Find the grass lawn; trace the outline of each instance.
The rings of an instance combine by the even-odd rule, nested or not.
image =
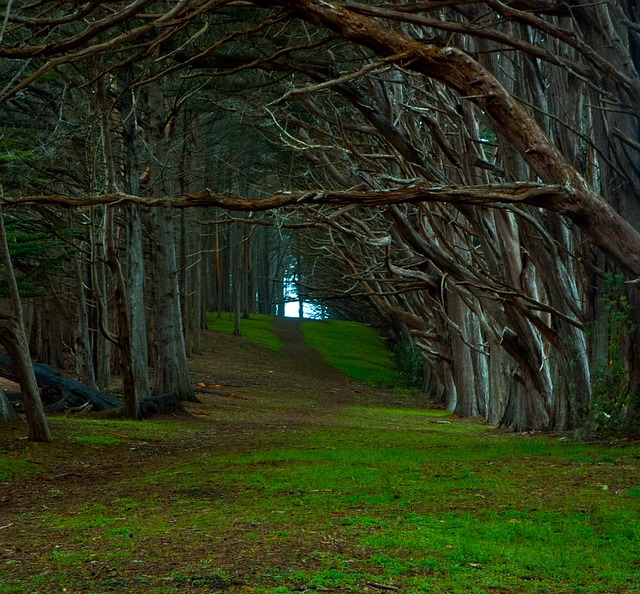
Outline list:
[[[380,337],[373,329],[366,325],[347,321],[333,320],[329,321],[307,321],[300,327],[306,343],[319,352],[324,359],[331,365],[355,380],[374,386],[385,387],[403,387],[405,382],[395,368],[392,355]]]
[[[259,314],[251,314],[249,318],[240,318],[240,329],[241,337],[251,342],[262,345],[271,350],[276,351],[280,350],[282,346],[273,329],[275,317]],[[216,312],[207,312],[207,324],[210,329],[230,335],[232,335],[234,330],[234,314],[227,312],[222,313],[220,317]]]
[[[395,590],[407,593],[430,592],[636,592],[640,587],[640,483],[637,470],[640,454],[638,447],[617,448],[575,444],[556,439],[498,433],[486,427],[462,422],[443,422],[444,417],[416,411],[354,407],[343,411],[339,424],[274,432],[227,454],[200,449],[174,460],[170,458],[143,473],[123,474],[117,482],[71,510],[56,506],[65,496],[66,484],[52,481],[48,505],[3,518],[3,529],[28,531],[30,578],[17,571],[14,551],[3,544],[4,579],[0,582],[0,592],[151,592],[210,591],[285,593],[305,591],[370,592]],[[158,431],[118,429],[85,421],[63,420],[53,423],[57,433],[90,444],[97,457],[116,455],[117,439],[137,444]],[[193,438],[194,428],[176,423],[170,429],[172,437]],[[31,476],[5,474],[2,479],[17,488]],[[78,439],[89,431],[94,440]]]
[[[52,418],[53,444],[35,444],[19,439],[21,429],[12,424],[0,425],[0,593],[166,593],[205,592],[283,594],[306,592],[545,594],[640,592],[640,445],[617,446],[575,443],[568,437],[514,434],[407,404],[378,406],[363,402],[362,392],[332,403],[332,388],[300,386],[299,374],[282,378],[276,364],[281,354],[263,347],[263,360],[255,361],[246,388],[233,388],[243,399],[211,395],[192,417],[136,423],[96,418]],[[239,339],[209,333],[219,352],[214,369],[221,374],[224,365],[237,365]],[[255,385],[264,378],[270,382],[268,390]]]

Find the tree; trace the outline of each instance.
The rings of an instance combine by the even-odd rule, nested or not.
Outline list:
[[[0,249],[2,253],[2,260],[7,278],[12,305],[12,315],[0,315],[0,342],[7,351],[15,368],[23,394],[27,421],[29,429],[29,439],[38,442],[51,442],[51,436],[47,421],[45,417],[30,358],[24,326],[24,320],[22,312],[22,305],[8,247],[4,222],[4,214],[0,209]],[[6,412],[6,398],[3,393],[2,398],[4,402],[3,407]],[[10,415],[5,413],[2,418],[6,418]]]
[[[130,86],[157,92],[159,80],[182,71],[194,90],[193,110],[208,102],[225,113],[223,130],[259,130],[266,142],[251,144],[258,152],[273,155],[264,171],[246,166],[268,160],[238,158],[243,144],[226,137],[215,154],[227,154],[228,178],[202,170],[197,182],[152,193],[114,188],[85,195],[62,192],[13,192],[10,201],[77,207],[118,202],[159,207],[217,206],[236,212],[287,208],[319,226],[306,240],[308,254],[329,258],[343,270],[349,296],[368,299],[374,312],[399,336],[417,341],[434,395],[462,414],[479,414],[512,428],[566,428],[582,421],[589,403],[593,372],[609,341],[605,329],[586,337],[583,325],[605,315],[593,286],[603,286],[602,273],[611,270],[640,277],[640,242],[637,200],[640,190],[635,164],[639,97],[637,18],[630,5],[608,2],[598,5],[518,2],[507,6],[501,2],[388,5],[289,0],[239,6],[193,0],[170,6],[150,1],[113,3],[108,13],[99,7],[66,17],[64,28],[50,15],[48,24],[62,35],[37,46],[24,33],[44,24],[21,13],[5,15],[9,42],[0,56],[42,60],[0,99],[5,102],[63,65],[118,52],[126,65],[144,49],[167,69],[146,74]],[[640,388],[639,341],[631,339],[623,348],[632,391]],[[623,287],[630,304],[640,301],[635,283]],[[235,274],[245,279],[246,294],[252,285],[244,269]],[[202,134],[197,146],[204,148],[213,136]]]

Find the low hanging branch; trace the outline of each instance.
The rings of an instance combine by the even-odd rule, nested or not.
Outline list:
[[[341,205],[356,204],[362,206],[381,206],[406,203],[439,202],[466,205],[481,205],[488,206],[498,203],[522,203],[548,209],[562,214],[573,193],[570,187],[527,182],[473,186],[433,186],[423,182],[412,182],[400,187],[382,190],[306,191],[279,192],[265,198],[247,198],[220,194],[208,189],[201,192],[169,197],[144,197],[118,193],[87,197],[81,197],[59,194],[4,197],[3,205],[52,205],[70,208],[76,208],[100,205],[122,205],[133,204],[150,207],[186,208],[191,207],[216,207],[236,211],[259,211],[299,205]]]
[[[117,193],[83,197],[62,194],[44,195],[6,196],[2,198],[2,205],[49,205],[70,208],[79,208],[100,205],[120,206],[131,204],[149,207],[179,208],[198,207],[216,207],[228,210],[247,212],[271,210],[289,206],[320,205],[342,206],[352,204],[369,207],[428,202],[483,206],[519,203],[550,210],[573,220],[597,246],[614,259],[622,269],[634,276],[640,276],[640,234],[605,201],[585,187],[582,181],[577,189],[567,182],[563,185],[525,182],[471,186],[434,186],[426,182],[409,180],[406,185],[383,190],[303,191],[280,192],[264,198],[250,198],[226,195],[209,190],[176,196],[146,197]]]

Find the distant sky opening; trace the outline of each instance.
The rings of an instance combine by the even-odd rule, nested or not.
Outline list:
[[[304,302],[303,307],[303,317],[307,319],[320,319],[323,317],[321,307],[313,303]],[[299,301],[294,301],[285,303],[285,317],[298,318],[299,316]]]

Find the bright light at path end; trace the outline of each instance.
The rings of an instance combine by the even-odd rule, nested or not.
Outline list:
[[[305,302],[303,305],[303,318],[320,318],[320,308],[314,304]],[[298,318],[299,316],[299,304],[298,300],[293,302],[287,302],[285,305],[285,317]]]

